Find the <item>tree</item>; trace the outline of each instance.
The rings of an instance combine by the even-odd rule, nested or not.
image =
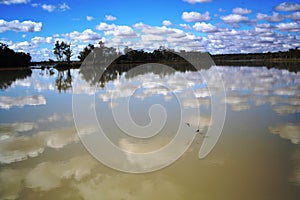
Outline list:
[[[56,41],[54,49],[53,50],[55,51],[53,51],[58,61],[62,62],[63,61],[67,61],[69,64],[70,60],[71,56],[72,56],[72,52],[71,47],[70,49],[71,44],[68,44],[63,41],[61,43],[58,41]]]
[[[90,44],[84,48],[79,54],[78,58],[82,63],[84,60],[93,50],[95,48],[94,45]]]
[[[21,67],[28,66],[30,65],[31,57],[29,53],[20,52],[16,52],[8,47],[9,46],[5,44],[0,42],[0,67]]]
[[[72,44],[67,45],[69,44],[65,44],[65,51],[64,49],[63,53],[66,57],[66,62],[67,60],[68,64],[70,63],[70,59],[72,55],[72,51],[70,47],[71,45]]]
[[[54,53],[58,61],[62,61],[63,59],[63,51],[62,47],[64,44],[64,42],[59,43],[59,41],[56,41],[54,49]]]

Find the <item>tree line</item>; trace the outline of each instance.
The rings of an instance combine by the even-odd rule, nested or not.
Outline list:
[[[27,67],[29,66],[31,61],[31,57],[29,53],[20,52],[16,52],[8,47],[9,46],[5,44],[0,42],[0,67]]]
[[[86,59],[89,54],[95,65],[103,59],[113,57],[118,58],[113,64],[128,64],[139,63],[158,62],[180,63],[185,61],[176,53],[184,54],[185,53],[194,53],[192,52],[186,52],[183,50],[179,52],[175,52],[175,50],[166,48],[162,46],[151,52],[147,52],[143,50],[136,50],[126,46],[123,53],[122,53],[113,47],[107,47],[101,40],[97,46],[89,44],[80,51],[77,57],[80,62],[76,64],[78,65]],[[259,61],[273,61],[290,60],[299,61],[300,57],[300,49],[297,48],[286,51],[259,53],[226,54],[211,55],[212,59],[217,63],[221,63],[235,61],[233,62],[243,61],[247,62],[252,60]],[[3,43],[0,43],[0,67],[25,67],[31,65],[31,57],[29,53],[20,52],[16,52]],[[57,60],[59,66],[69,67],[71,63],[71,57],[73,56],[73,52],[71,48],[71,44],[63,41],[56,41],[53,50],[53,52]],[[54,62],[50,58],[48,62]]]
[[[299,59],[300,57],[300,50],[297,46],[296,48],[287,50],[287,51],[270,52],[264,53],[251,53],[231,54],[225,54],[211,55],[213,59],[217,61],[222,60],[228,60],[226,61],[233,60],[237,61],[242,60],[248,61],[251,60],[274,60],[272,61],[281,60],[288,60]]]

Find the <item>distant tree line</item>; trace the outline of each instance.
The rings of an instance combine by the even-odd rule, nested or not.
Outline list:
[[[0,42],[0,67],[27,67],[30,65],[31,57],[29,53],[20,52],[16,52],[8,47],[9,46],[5,44]]]
[[[252,60],[274,60],[272,61],[280,60],[287,60],[300,59],[300,49],[297,47],[293,49],[290,49],[287,51],[270,52],[264,53],[252,53],[232,54],[225,54],[211,55],[214,60],[217,61],[228,60],[232,60],[236,61],[243,60],[247,61]]]

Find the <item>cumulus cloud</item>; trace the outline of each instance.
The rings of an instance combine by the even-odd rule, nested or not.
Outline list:
[[[33,37],[31,40],[31,43],[36,44],[45,43],[52,44],[54,42],[54,38],[52,37],[43,37],[35,36],[37,37]]]
[[[191,30],[191,26],[188,24],[180,24],[180,28],[181,27],[187,30]]]
[[[297,22],[289,22],[287,23],[281,23],[276,25],[276,29],[281,30],[279,31],[295,32],[299,32],[300,30],[300,24]]]
[[[0,96],[0,108],[5,109],[10,109],[10,108],[15,106],[18,107],[23,107],[28,105],[32,106],[37,105],[46,105],[46,98],[42,95],[37,95],[33,96],[28,96],[14,97],[4,96]]]
[[[132,37],[136,37],[137,35],[131,27],[122,25],[109,24],[102,22],[100,24],[95,27],[97,28],[95,29],[104,31],[104,34],[107,35],[112,35],[120,37],[128,38]]]
[[[118,19],[114,16],[110,15],[105,15],[105,20],[108,21],[114,21]]]
[[[67,38],[68,38],[68,40],[78,41],[83,42],[91,42],[96,40],[100,40],[102,37],[101,35],[95,32],[90,29],[87,29],[82,32],[81,33],[77,31],[73,31],[73,32],[62,35]]]
[[[63,12],[71,9],[66,3],[58,4],[59,5],[47,4],[34,3],[30,5],[33,7],[39,7],[46,11],[51,12],[55,11],[59,11]]]
[[[246,8],[242,8],[239,7],[235,8],[232,10],[233,15],[234,14],[240,14],[240,15],[244,14],[248,14],[252,13],[252,10]]]
[[[245,16],[243,16],[239,14],[230,14],[226,16],[222,16],[220,17],[222,21],[223,20],[225,23],[232,24],[237,24],[243,22],[248,22],[249,20],[249,18]]]
[[[202,22],[200,23],[201,22],[196,22],[193,26],[193,27],[196,31],[203,32],[216,32],[218,31],[217,27],[209,23]]]
[[[214,1],[212,0],[182,0],[185,2],[192,3],[190,4],[200,3],[205,3]]]
[[[193,12],[183,12],[182,15],[182,19],[187,22],[203,21],[207,21],[211,19],[210,16],[209,12],[207,10],[204,14],[200,14],[202,13],[191,11]]]
[[[256,18],[259,20],[265,20],[269,22],[279,22],[284,20],[284,16],[283,16],[276,12],[273,12],[272,16],[269,16],[265,14],[259,13],[257,13]]]
[[[32,0],[0,0],[0,4],[10,5],[11,4],[26,4],[30,2]]]
[[[295,12],[289,15],[286,15],[286,17],[296,21],[299,21],[300,19],[300,12]]]
[[[41,5],[41,7],[44,11],[45,10],[49,12],[53,12],[56,8],[56,6],[49,4],[45,4]]]
[[[91,16],[86,16],[86,20],[88,21],[92,21],[94,18]]]
[[[163,26],[172,26],[172,22],[169,20],[164,20],[162,23]]]
[[[0,33],[8,31],[23,32],[40,32],[42,27],[42,22],[25,21],[21,22],[19,20],[7,21],[0,19]]]
[[[291,2],[284,2],[280,4],[275,7],[276,10],[279,11],[296,11],[300,10],[300,4],[295,3]]]

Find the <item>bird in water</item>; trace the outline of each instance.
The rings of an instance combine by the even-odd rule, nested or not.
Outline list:
[[[197,127],[196,133],[200,133],[200,126],[198,124],[198,129]],[[189,127],[190,127],[190,123],[186,122],[184,123]]]

